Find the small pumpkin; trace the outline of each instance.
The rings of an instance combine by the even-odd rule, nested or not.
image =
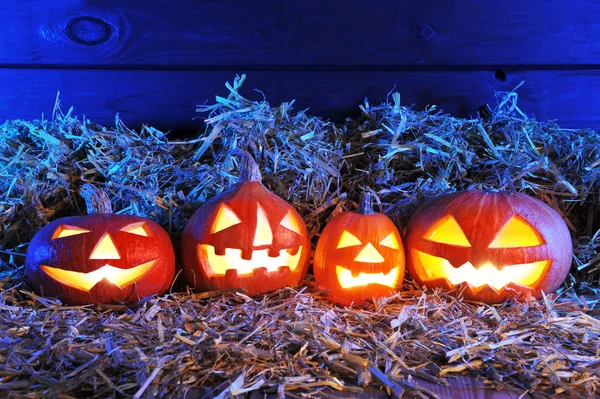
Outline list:
[[[132,303],[149,296],[163,293],[169,289],[175,274],[175,260],[173,248],[168,233],[152,220],[137,216],[106,213],[98,213],[89,215],[59,218],[48,224],[36,233],[28,248],[25,261],[25,273],[36,291],[42,295],[56,297],[66,303],[77,305],[100,303]]]
[[[522,193],[502,191],[497,192],[473,190],[444,195],[430,201],[418,209],[409,222],[407,229],[408,272],[421,285],[451,289],[464,284],[464,298],[490,303],[498,303],[512,296],[520,297],[541,296],[542,291],[548,293],[557,289],[568,274],[573,254],[572,243],[568,228],[558,213],[541,201]]]
[[[360,208],[356,211],[342,212],[331,220],[325,227],[318,241],[314,261],[314,271],[316,283],[320,289],[327,290],[328,298],[337,303],[347,305],[353,303],[357,305],[363,304],[367,299],[389,296],[403,280],[405,268],[405,259],[404,250],[400,235],[392,220],[383,214],[374,212],[372,206],[372,197],[369,192],[362,195]]]
[[[291,205],[265,188],[261,181],[262,177],[257,164],[249,154],[238,150],[246,159],[246,166],[237,184],[204,204],[195,212],[186,225],[181,236],[181,258],[184,274],[193,287],[199,291],[232,289],[239,288],[243,289],[251,296],[298,284],[307,272],[310,252],[310,240],[304,221]]]

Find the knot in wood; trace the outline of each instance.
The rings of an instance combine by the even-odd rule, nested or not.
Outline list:
[[[418,39],[423,40],[428,40],[432,37],[434,36],[435,32],[434,28],[430,25],[426,23],[418,23],[413,29],[413,31]]]
[[[113,29],[111,25],[105,21],[99,18],[91,16],[80,16],[71,19],[66,26],[66,35],[73,41],[80,44],[91,46],[101,44],[108,41],[112,35]]]

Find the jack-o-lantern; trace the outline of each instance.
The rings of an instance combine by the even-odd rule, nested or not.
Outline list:
[[[360,208],[356,211],[342,212],[331,220],[324,229],[317,243],[314,261],[314,273],[316,282],[319,288],[327,291],[327,295],[331,300],[340,304],[363,304],[366,300],[390,295],[403,280],[405,268],[405,256],[400,234],[392,221],[383,214],[373,212],[370,193],[363,193]]]
[[[464,284],[464,298],[491,303],[500,302],[511,296],[522,298],[530,296],[540,296],[542,291],[549,293],[558,288],[568,273],[572,258],[572,243],[568,228],[558,213],[542,202],[525,194],[514,192],[493,192],[472,190],[441,196],[423,205],[412,217],[407,228],[408,272],[417,282],[428,287],[439,287],[450,289]]]
[[[56,297],[69,304],[80,305],[96,303],[132,303],[149,296],[163,293],[168,290],[174,278],[175,270],[175,260],[173,248],[168,233],[152,220],[136,216],[107,213],[99,213],[85,216],[64,217],[50,223],[37,232],[30,244],[26,255],[25,272],[36,291],[43,295]]]
[[[261,182],[262,177],[255,161],[248,153],[239,151],[246,157],[246,166],[237,184],[201,206],[188,221],[181,236],[182,265],[185,276],[195,290],[202,291],[242,288],[251,296],[298,284],[307,271],[310,252],[310,242],[305,223],[297,212],[285,201],[266,189]]]

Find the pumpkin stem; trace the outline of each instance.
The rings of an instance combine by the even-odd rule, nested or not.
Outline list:
[[[86,205],[88,214],[97,213],[113,213],[110,199],[106,192],[95,186],[86,182],[81,188],[80,191],[81,196],[84,198]]]
[[[240,174],[240,181],[262,181],[262,175],[259,167],[252,155],[243,149],[237,148],[234,152],[234,154],[239,155],[244,159],[243,168]]]
[[[360,204],[359,208],[357,212],[361,214],[368,215],[374,214],[373,206],[372,201],[373,203],[373,195],[372,193],[368,191],[364,191],[361,195],[360,200]]]

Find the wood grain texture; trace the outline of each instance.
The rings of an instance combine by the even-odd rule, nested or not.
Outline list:
[[[415,104],[415,109],[421,109],[428,104],[436,104],[445,111],[460,117],[476,116],[478,107],[485,103],[496,105],[494,91],[509,91],[523,80],[527,81],[519,91],[519,107],[528,114],[534,114],[538,120],[555,119],[564,127],[587,127],[600,128],[600,114],[592,106],[597,103],[596,92],[589,88],[600,87],[600,73],[551,71],[545,72],[509,72],[505,81],[497,80],[493,71],[471,72],[282,72],[272,71],[268,72],[250,72],[241,93],[251,99],[262,100],[262,94],[252,89],[261,89],[273,106],[296,98],[295,110],[309,108],[311,114],[330,118],[339,122],[358,113],[358,106],[367,96],[371,104],[380,104],[393,89],[401,93],[403,105]],[[0,80],[3,84],[0,105],[0,121],[17,118],[30,119],[39,118],[43,112],[50,118],[57,90],[61,92],[61,101],[66,110],[73,104],[77,115],[85,114],[90,120],[106,125],[114,125],[116,112],[127,125],[138,128],[143,122],[161,128],[191,134],[202,126],[202,120],[194,120],[196,105],[213,100],[215,95],[228,95],[223,83],[233,80],[234,74],[229,72],[194,71],[65,70],[43,69],[0,69]]]
[[[480,66],[524,66],[544,69],[577,65],[597,69],[600,64],[600,0],[554,0],[525,2],[519,1],[470,0],[458,2],[439,0],[376,1],[372,2],[336,0],[331,1],[309,0],[298,2],[265,1],[259,2],[226,0],[182,1],[160,0],[152,2],[105,0],[66,0],[61,2],[24,0],[3,3],[0,31],[0,66],[71,66],[120,67],[235,70],[244,67],[257,69],[272,68],[313,69],[341,68],[346,70],[376,67],[382,69],[435,69],[441,66],[476,69]]]
[[[481,381],[476,378],[467,376],[459,376],[446,379],[450,386],[444,386],[440,384],[436,384],[422,379],[415,379],[415,382],[421,387],[436,393],[439,398],[450,399],[539,399],[546,398],[546,395],[538,393],[530,393],[523,389],[518,389],[508,385],[498,390],[486,385]]]
[[[441,399],[544,399],[552,396],[552,393],[529,393],[523,390],[508,386],[504,387],[499,391],[487,386],[482,382],[475,378],[467,376],[461,376],[453,378],[447,378],[448,386],[432,383],[419,378],[415,378],[407,385],[413,385],[427,390],[435,394]],[[327,389],[318,391],[319,397],[353,399],[394,399],[394,397],[389,395],[386,390],[370,386],[363,387],[353,386],[351,382],[348,382],[349,389],[342,391],[336,391],[332,389]],[[265,393],[259,390],[246,394],[247,399],[277,399],[279,396],[275,393]],[[198,399],[211,397],[210,393],[197,391],[193,394],[188,394],[189,399]],[[408,389],[403,397],[409,398],[417,396],[419,389],[412,390]],[[273,388],[268,391],[272,392]]]

